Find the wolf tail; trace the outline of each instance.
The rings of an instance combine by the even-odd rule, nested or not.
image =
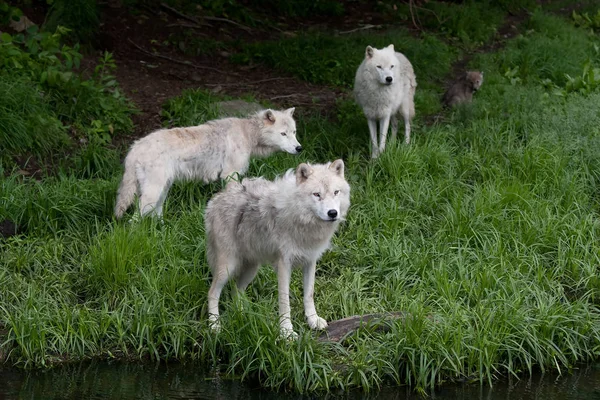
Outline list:
[[[125,162],[125,171],[121,182],[118,191],[114,212],[117,219],[120,219],[129,206],[133,203],[134,198],[137,192],[136,172],[134,163],[130,161],[128,156]]]

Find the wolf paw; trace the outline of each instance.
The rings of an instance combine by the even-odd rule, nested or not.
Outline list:
[[[283,325],[280,329],[280,336],[282,339],[289,340],[294,340],[298,339],[298,334],[290,327],[283,327]]]
[[[221,324],[218,316],[210,315],[209,318],[209,326],[211,330],[215,333],[219,333],[221,330]]]
[[[326,328],[327,328],[328,324],[326,320],[316,315],[314,316],[308,317],[307,320],[309,327],[314,330],[322,330]]]

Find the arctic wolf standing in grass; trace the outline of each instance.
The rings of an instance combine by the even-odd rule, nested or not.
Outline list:
[[[219,299],[223,288],[230,278],[236,278],[238,290],[243,291],[255,276],[261,264],[270,263],[275,267],[278,277],[278,291],[280,328],[283,336],[296,336],[291,321],[290,313],[289,290],[292,266],[301,266],[303,270],[304,307],[308,325],[313,329],[325,329],[328,323],[317,315],[313,298],[316,262],[327,248],[339,224],[345,217],[350,204],[350,188],[344,177],[344,162],[339,159],[331,163],[311,165],[302,163],[295,170],[290,170],[282,177],[269,181],[263,178],[245,179],[240,183],[231,181],[224,190],[213,197],[207,205],[205,219],[207,239],[207,258],[213,274],[212,284],[208,293],[208,304],[209,320],[213,329],[219,330]]]
[[[363,110],[368,122],[372,145],[372,157],[376,158],[385,148],[388,129],[391,120],[392,140],[396,139],[398,127],[397,114],[401,112],[405,125],[405,143],[410,143],[410,123],[415,114],[414,105],[414,96],[417,84],[412,65],[404,55],[395,51],[393,44],[383,49],[376,49],[367,45],[365,58],[356,72],[354,91],[356,100]],[[377,126],[379,122],[379,145],[377,139]]]
[[[235,173],[244,174],[248,168],[250,156],[267,156],[276,151],[282,150],[292,154],[300,153],[302,148],[296,137],[296,125],[293,117],[294,107],[283,111],[263,110],[248,118],[227,118],[211,121],[199,126],[158,130],[135,142],[125,160],[125,172],[119,188],[115,209],[115,217],[120,218],[133,201],[136,194],[139,195],[140,215],[153,214],[160,217],[164,201],[173,182],[182,179],[198,179],[208,183]]]

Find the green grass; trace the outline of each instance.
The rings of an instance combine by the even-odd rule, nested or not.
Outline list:
[[[446,114],[432,126],[415,125],[412,145],[393,144],[375,161],[369,160],[367,123],[354,102],[341,100],[331,118],[297,109],[298,137],[305,150],[299,157],[281,153],[252,163],[248,175],[272,177],[305,161],[318,162],[344,157],[353,202],[347,219],[318,265],[315,298],[320,315],[329,320],[373,312],[404,311],[410,316],[383,332],[365,328],[338,345],[319,343],[303,320],[301,274],[295,271],[291,288],[292,320],[301,338],[292,342],[278,340],[276,276],[271,268],[263,268],[239,301],[225,291],[221,307],[224,329],[218,336],[208,331],[206,297],[211,277],[205,259],[203,214],[206,203],[222,184],[177,183],[167,200],[163,225],[150,220],[137,224],[115,223],[110,216],[121,171],[117,167],[92,180],[63,174],[40,182],[14,175],[0,178],[0,213],[18,224],[21,234],[0,241],[0,322],[8,331],[0,346],[10,350],[8,363],[23,366],[37,366],[92,357],[195,360],[224,374],[271,388],[307,392],[355,388],[372,391],[383,385],[409,384],[421,392],[448,381],[464,379],[490,383],[503,376],[523,376],[540,369],[566,371],[579,363],[598,359],[600,346],[599,277],[600,232],[598,184],[600,180],[600,92],[555,96],[543,79],[557,79],[581,66],[582,56],[573,60],[561,57],[545,58],[546,51],[562,55],[600,42],[561,19],[536,12],[529,24],[536,31],[509,42],[505,50],[477,56],[472,62],[485,70],[486,80],[473,104]],[[418,90],[436,90],[437,75],[446,73],[456,52],[431,36],[406,41],[415,68],[422,72]],[[165,104],[164,124],[194,124],[214,117],[217,98],[203,91],[189,91]],[[380,47],[394,35],[318,39],[323,49],[337,42],[346,49],[363,47],[362,40],[378,38]],[[300,38],[284,44],[289,58],[300,60],[310,50]],[[342,64],[341,79],[348,80],[363,54],[361,49],[352,67]],[[505,73],[527,59],[530,52],[531,66],[512,76]],[[337,57],[339,53],[324,52],[318,57]]]
[[[426,114],[433,114],[439,110],[439,97],[442,91],[442,82],[450,72],[450,68],[457,55],[458,51],[434,36],[426,33],[419,38],[413,37],[404,29],[377,34],[354,34],[335,36],[325,33],[312,33],[278,41],[262,42],[246,46],[243,52],[232,56],[238,62],[261,62],[292,74],[302,79],[314,83],[353,88],[356,70],[364,58],[367,44],[381,48],[393,43],[396,50],[406,55],[413,65],[419,89],[415,97],[416,107]]]
[[[465,1],[456,3],[446,2],[430,1],[413,8],[414,22],[422,29],[436,33],[452,41],[456,45],[467,48],[473,48],[490,40],[503,21],[506,14],[506,7],[496,1]],[[386,13],[397,19],[402,19],[407,24],[412,24],[411,7],[407,4],[397,4],[393,2],[388,2],[383,6]]]

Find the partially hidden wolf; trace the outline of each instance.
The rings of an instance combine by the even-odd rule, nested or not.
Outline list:
[[[467,72],[451,85],[451,87],[443,94],[442,102],[444,106],[451,107],[461,103],[471,103],[474,93],[479,90],[483,82],[483,72],[479,71],[467,71]]]
[[[394,50],[393,43],[386,48],[377,49],[367,45],[365,56],[356,73],[354,91],[356,101],[362,108],[368,122],[372,146],[372,157],[375,158],[385,150],[388,129],[391,121],[392,140],[396,139],[398,128],[397,114],[402,114],[405,126],[405,142],[410,144],[411,121],[415,114],[414,97],[417,85],[416,78],[412,65],[404,55]],[[377,127],[379,123],[379,144],[377,138]]]
[[[350,187],[344,177],[344,162],[340,159],[330,163],[310,165],[302,163],[295,170],[290,170],[283,176],[270,181],[263,178],[245,179],[240,182],[230,181],[224,190],[213,197],[208,203],[205,216],[207,240],[207,258],[213,274],[212,284],[208,293],[208,309],[210,326],[216,330],[220,329],[219,314],[219,300],[223,287],[233,277],[239,291],[244,291],[256,275],[261,264],[270,263],[277,271],[280,329],[283,337],[295,337],[290,315],[289,291],[292,268],[297,265],[303,269],[304,308],[308,324],[313,329],[323,329],[327,327],[327,321],[317,315],[313,298],[316,263],[324,251],[329,247],[331,238],[346,215],[350,204]]]
[[[267,156],[274,152],[282,150],[292,154],[301,153],[302,147],[296,138],[296,125],[293,117],[294,107],[283,111],[263,110],[247,118],[227,118],[211,121],[199,126],[158,130],[135,142],[132,146],[125,160],[125,172],[119,188],[114,212],[116,218],[120,218],[138,194],[140,214],[162,216],[163,204],[173,181],[186,179],[191,180],[195,179],[209,182],[225,178],[234,173],[243,174],[247,171],[251,156]]]

